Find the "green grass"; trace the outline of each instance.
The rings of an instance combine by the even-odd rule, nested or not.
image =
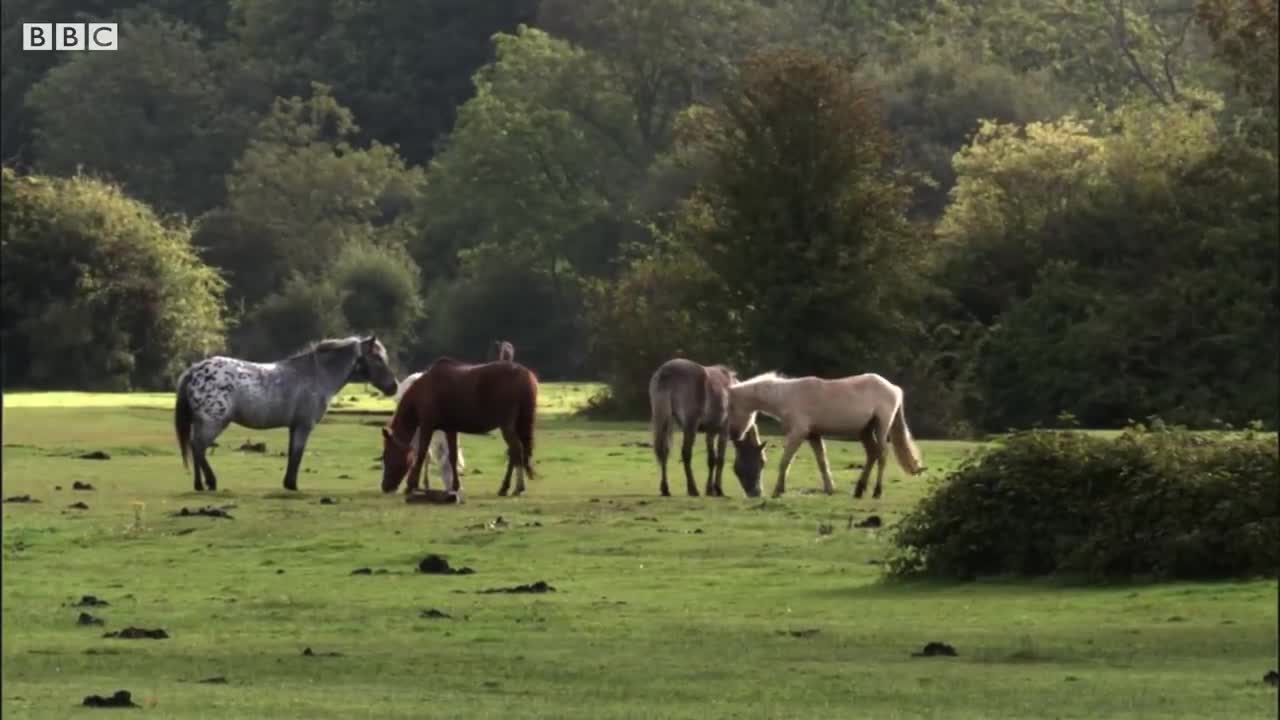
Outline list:
[[[81,698],[128,688],[153,716],[168,718],[522,718],[1073,718],[1273,718],[1276,696],[1260,679],[1276,662],[1276,591],[1274,581],[1079,588],[1048,582],[884,583],[879,562],[890,556],[888,530],[973,444],[922,442],[929,474],[908,480],[892,467],[882,501],[847,497],[861,450],[852,443],[828,443],[841,496],[813,495],[820,482],[810,453],[799,453],[783,501],[745,500],[728,472],[729,499],[656,497],[656,472],[643,423],[593,423],[570,416],[594,386],[544,384],[535,458],[540,474],[523,499],[496,498],[504,454],[498,437],[465,437],[467,503],[459,507],[407,505],[378,491],[376,411],[391,405],[353,386],[313,436],[296,496],[281,491],[285,431],[227,430],[212,457],[223,491],[197,495],[175,452],[169,395],[17,394],[4,397],[3,495],[30,494],[42,503],[3,505],[3,711],[7,718],[79,718]],[[423,576],[413,570],[428,551],[477,570],[470,576]],[[79,627],[69,603],[85,593],[105,598],[111,606],[87,611],[105,619],[106,627]],[[172,517],[180,507],[234,504],[233,520]],[[165,628],[168,640],[116,640],[100,636],[129,625]],[[558,592],[540,595],[478,594],[477,590],[547,580]],[[909,655],[932,639],[952,643],[959,657],[922,659]],[[888,525],[879,531],[846,527],[874,512]],[[269,444],[265,456],[234,450],[249,438]],[[79,459],[93,449],[111,453],[108,462]],[[426,608],[443,609],[452,619],[421,619]],[[93,483],[92,492],[71,491],[74,481]],[[303,657],[306,646],[338,657]],[[352,577],[360,566],[388,572]],[[221,674],[225,686],[194,682]],[[510,526],[485,528],[499,514]]]

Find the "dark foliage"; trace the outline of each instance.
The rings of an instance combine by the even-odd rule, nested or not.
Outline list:
[[[1009,436],[999,447],[969,461],[943,481],[923,503],[903,520],[894,539],[900,551],[892,566],[897,576],[921,575],[957,579],[996,575],[1080,575],[1093,579],[1198,579],[1276,575],[1280,570],[1280,459],[1274,435],[1246,433],[1223,437],[1176,430],[1134,428],[1114,440],[1077,432],[1031,431]]]

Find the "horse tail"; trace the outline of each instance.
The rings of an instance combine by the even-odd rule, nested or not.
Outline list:
[[[660,462],[665,461],[670,452],[672,409],[671,395],[670,390],[662,386],[662,370],[650,381],[649,391],[651,410],[651,428],[655,455]]]
[[[174,425],[184,469],[188,467],[189,447],[192,424],[192,409],[189,394],[189,386],[190,378],[189,373],[184,373],[179,379],[176,391],[176,399],[174,411]]]
[[[917,475],[925,469],[922,464],[920,454],[907,425],[905,417],[905,403],[900,400],[891,422],[889,434],[895,457],[900,467],[910,475]]]
[[[525,393],[520,404],[516,425],[516,431],[523,450],[522,465],[523,469],[530,479],[535,479],[535,473],[532,466],[532,456],[534,444],[534,430],[537,408],[537,394],[538,386],[536,378],[530,371],[528,375],[529,382]]]

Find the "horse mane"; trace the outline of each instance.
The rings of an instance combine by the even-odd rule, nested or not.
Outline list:
[[[715,364],[713,365],[707,366],[709,370],[714,370],[725,374],[731,382],[737,382],[738,378],[737,371],[732,367],[722,364]]]
[[[357,336],[350,336],[345,338],[329,338],[311,342],[299,350],[288,356],[288,359],[295,359],[309,354],[329,352],[346,349],[361,341],[361,338]]]
[[[769,371],[755,376],[746,380],[740,382],[739,385],[751,385],[773,380],[784,380],[789,379],[784,375],[776,371]]]

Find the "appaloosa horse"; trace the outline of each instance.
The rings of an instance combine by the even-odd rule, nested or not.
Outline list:
[[[426,438],[438,430],[445,432],[453,472],[455,492],[461,492],[461,479],[458,473],[458,433],[482,434],[499,428],[507,445],[508,464],[499,495],[508,494],[513,469],[517,475],[515,495],[525,491],[525,474],[535,477],[531,464],[538,388],[536,377],[529,369],[511,362],[496,362],[474,365],[447,358],[439,358],[407,389],[388,426],[383,428],[383,492],[395,492],[414,460],[412,440],[419,433]]]
[[[923,472],[920,456],[905,419],[902,389],[879,375],[872,373],[833,379],[813,377],[787,378],[771,371],[729,387],[731,422],[740,429],[760,412],[780,420],[786,436],[773,498],[784,494],[788,468],[801,443],[808,441],[818,461],[825,493],[832,494],[834,487],[822,436],[854,436],[862,441],[868,458],[853,491],[853,497],[860,498],[864,493],[872,466],[878,466],[873,498],[880,498],[888,444],[892,445],[897,462],[903,470],[912,475]]]
[[[765,461],[764,448],[767,443],[761,443],[754,426],[754,416],[743,416],[747,426],[731,426],[729,410],[729,388],[737,381],[733,371],[721,365],[705,366],[680,357],[662,364],[651,377],[649,390],[654,451],[661,469],[660,495],[669,496],[667,465],[673,431],[678,426],[683,432],[681,458],[686,477],[687,495],[698,496],[691,465],[693,447],[698,432],[704,432],[706,437],[708,476],[705,492],[708,496],[724,496],[721,484],[727,440],[732,438],[735,445],[734,471],[745,493],[753,498],[760,493],[760,476]]]
[[[387,395],[392,395],[398,387],[384,347],[375,337],[322,340],[296,355],[274,363],[259,363],[223,356],[210,357],[191,366],[178,380],[174,416],[175,429],[184,467],[188,467],[188,452],[193,458],[195,491],[217,490],[217,480],[205,452],[231,422],[253,429],[289,428],[289,454],[283,484],[287,490],[297,490],[297,474],[310,432],[325,414],[333,396],[348,382],[367,381]]]

